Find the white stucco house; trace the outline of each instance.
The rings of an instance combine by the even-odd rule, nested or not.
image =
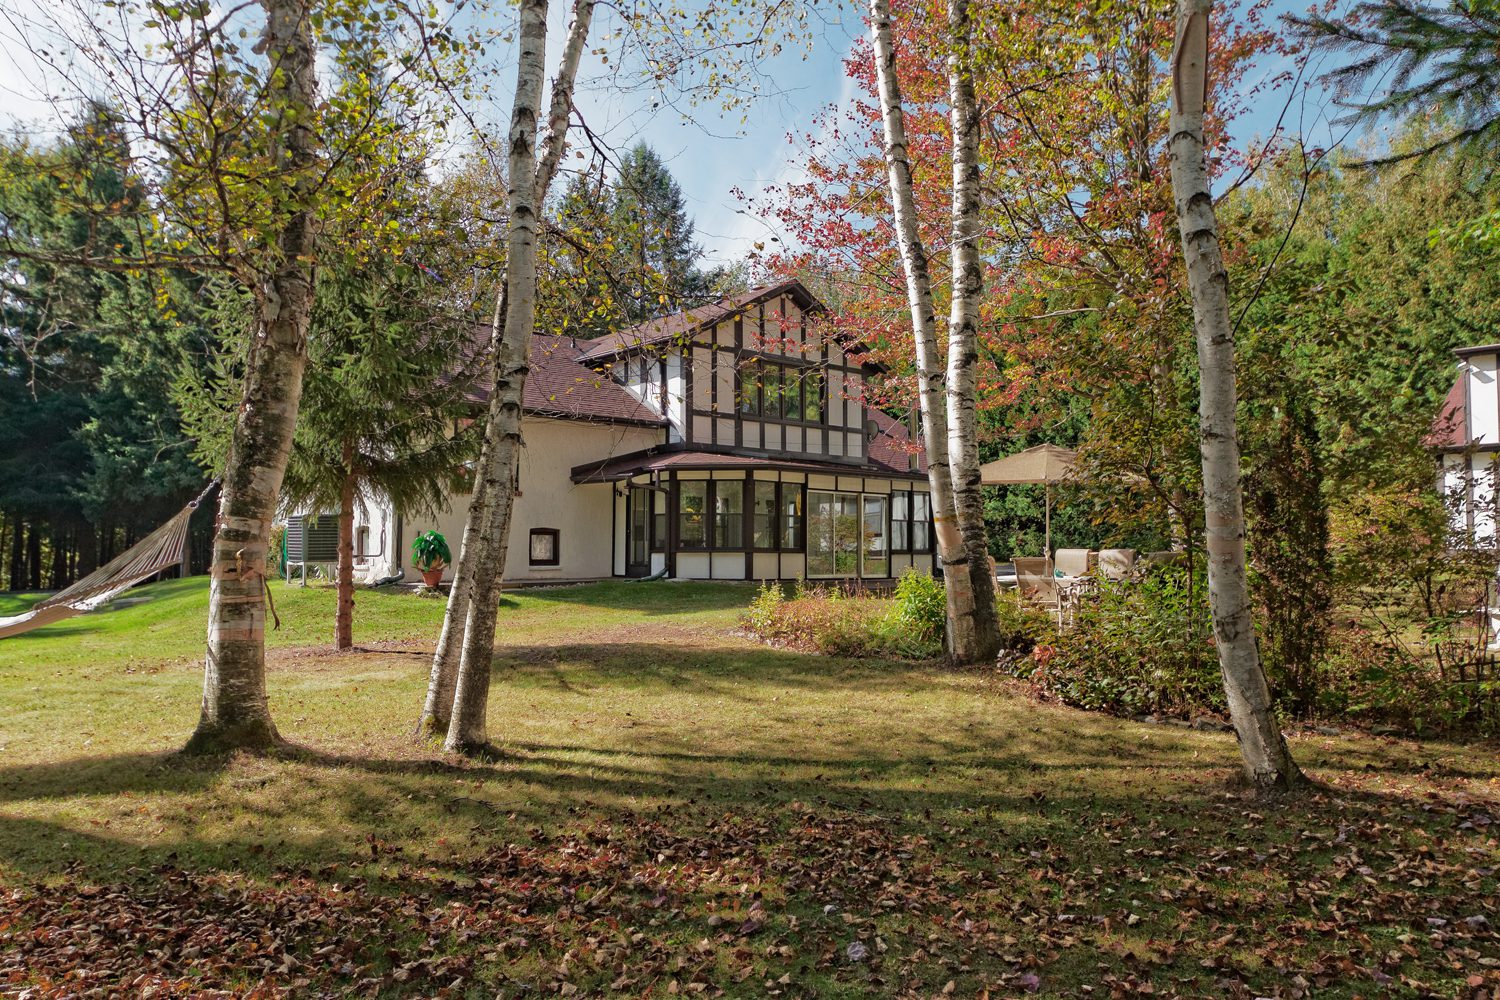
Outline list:
[[[1500,381],[1500,343],[1458,349],[1457,375],[1426,441],[1437,452],[1439,464],[1439,490],[1450,503],[1452,533],[1467,544],[1485,547],[1497,547],[1497,503],[1496,476],[1500,455]]]
[[[933,535],[924,457],[902,422],[865,405],[864,380],[874,370],[853,345],[822,334],[816,318],[825,309],[800,283],[789,280],[589,341],[540,334],[533,341],[522,428],[524,447],[504,580],[517,585],[658,575],[688,579],[892,579],[912,565],[931,572]],[[359,513],[356,525],[357,570],[362,580],[419,579],[410,562],[411,539],[429,528],[443,533],[457,557],[470,497],[457,494],[436,518],[415,516],[379,504]],[[474,393],[477,417],[489,395],[482,385]]]

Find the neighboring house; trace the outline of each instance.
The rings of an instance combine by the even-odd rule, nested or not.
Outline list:
[[[901,422],[863,405],[863,378],[876,369],[819,335],[809,320],[824,308],[800,283],[788,281],[591,340],[537,335],[524,395],[523,448],[504,579],[512,583],[561,582],[656,575],[694,579],[892,579],[911,566],[931,572],[933,534],[924,459]],[[410,539],[431,527],[446,535],[457,559],[470,497],[462,494],[437,518],[410,517],[380,506],[361,513],[355,527],[362,579],[419,578],[409,564]],[[474,401],[487,403],[488,387],[478,388]]]
[[[1467,543],[1483,547],[1497,545],[1497,512],[1496,469],[1500,453],[1500,344],[1458,349],[1458,375],[1425,442],[1439,454],[1439,490],[1450,503],[1453,533]]]

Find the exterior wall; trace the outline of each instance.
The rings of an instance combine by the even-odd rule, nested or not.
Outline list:
[[[1438,486],[1440,492],[1447,502],[1451,513],[1451,528],[1457,542],[1483,547],[1495,547],[1500,540],[1497,534],[1497,469],[1500,455],[1493,451],[1442,455]]]
[[[1474,353],[1462,353],[1459,367],[1465,394],[1464,404],[1465,424],[1459,430],[1461,440],[1469,442],[1467,451],[1441,455],[1437,486],[1451,513],[1451,529],[1458,543],[1484,547],[1500,544],[1497,480],[1500,464],[1500,351],[1483,351]]]
[[[1497,353],[1483,353],[1465,356],[1462,363],[1466,376],[1468,425],[1466,439],[1482,445],[1500,444],[1500,388],[1497,384]]]
[[[682,394],[680,417],[669,413],[675,428],[690,445],[729,448],[760,456],[829,459],[862,465],[866,459],[866,413],[862,402],[863,374],[837,344],[825,341],[789,294],[750,307],[745,313],[699,332],[690,346],[668,355],[668,409],[676,407],[677,392]],[[823,409],[819,422],[773,417],[746,411],[741,405],[741,372],[757,361],[782,366],[802,385],[819,373],[824,378]],[[674,381],[673,373],[680,370],[683,377]]]
[[[661,442],[663,431],[657,428],[602,424],[528,416],[523,420],[523,450],[504,579],[508,582],[578,581],[612,577],[623,563],[623,505],[612,484],[573,485],[569,476],[574,466],[648,448]],[[384,524],[387,541],[382,555],[357,567],[363,580],[377,580],[393,575],[398,564],[404,570],[403,580],[415,583],[421,576],[410,564],[410,541],[421,532],[434,528],[446,537],[456,561],[468,510],[469,494],[452,496],[448,508],[434,516],[407,516],[403,520],[399,551],[394,547],[393,512],[386,505],[356,516],[356,533],[362,524],[368,524],[374,539]],[[532,528],[550,528],[558,530],[558,566],[532,566],[529,557],[529,537]],[[452,580],[453,567],[444,572],[444,581]]]

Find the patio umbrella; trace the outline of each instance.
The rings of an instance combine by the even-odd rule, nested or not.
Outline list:
[[[1041,484],[1045,486],[1045,557],[1051,557],[1050,526],[1051,484],[1071,479],[1077,455],[1074,451],[1050,444],[1042,444],[981,466],[981,484],[989,485]]]

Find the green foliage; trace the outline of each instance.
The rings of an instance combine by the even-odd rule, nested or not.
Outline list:
[[[424,572],[443,568],[451,564],[452,558],[451,552],[444,536],[435,530],[430,530],[417,535],[412,544],[412,562],[417,569]]]
[[[783,588],[779,583],[768,581],[761,585],[745,614],[743,622],[749,630],[759,635],[770,636],[770,630],[774,628],[782,605],[786,599]]]
[[[892,630],[911,637],[915,641],[928,644],[942,644],[946,627],[946,600],[943,584],[931,574],[912,567],[903,572],[895,588],[896,606],[891,615]]]
[[[1054,642],[1036,645],[1029,659],[1013,665],[1010,671],[1036,685],[1039,691],[1079,707],[1127,715],[1146,713],[1177,715],[1224,711],[1224,696],[1211,631],[1206,592],[1201,580],[1194,581],[1184,567],[1154,570],[1138,583],[1101,583],[1097,596],[1083,602],[1068,628],[1058,633]]]
[[[849,595],[836,587],[818,588],[801,581],[790,599],[777,583],[764,584],[740,620],[749,631],[764,639],[830,656],[932,659],[942,655],[942,618],[936,633],[919,634],[906,624],[904,602],[862,595]],[[914,602],[918,606],[927,602],[925,594]],[[941,613],[942,590],[937,590]]]

